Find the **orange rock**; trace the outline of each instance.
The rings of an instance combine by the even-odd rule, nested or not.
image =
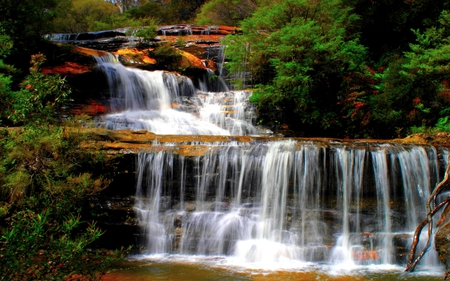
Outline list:
[[[217,66],[213,60],[205,60],[206,67],[214,71],[218,70],[217,69]]]
[[[74,48],[74,52],[80,53],[85,55],[88,56],[96,56],[98,57],[107,56],[107,52],[91,49],[77,46]]]
[[[227,31],[230,34],[234,34],[238,32],[242,31],[241,28],[234,26],[225,26],[221,25],[220,27],[219,25],[219,30]]]
[[[146,53],[146,52],[135,49],[127,48],[125,49],[120,49],[113,54],[115,54],[123,57],[127,59],[130,63],[141,64],[156,64],[156,60],[152,58],[149,57]]]
[[[205,70],[207,69],[202,60],[199,58],[190,53],[184,51],[180,51],[180,53],[182,57],[182,59],[180,63],[180,68],[188,69],[188,68],[192,69],[192,68],[196,69],[200,69]]]
[[[85,114],[92,116],[104,114],[108,111],[107,107],[98,103],[95,101],[90,101],[90,104],[80,105],[80,108],[76,108],[71,110],[71,113],[76,115]]]
[[[47,74],[59,74],[65,76],[72,76],[85,73],[90,71],[90,67],[88,66],[73,62],[65,62],[64,65],[57,66],[51,67],[43,67],[41,70],[42,73]]]
[[[353,259],[357,261],[360,261],[375,260],[381,257],[380,256],[378,252],[379,251],[373,250],[369,250],[367,251],[363,251],[353,252],[352,255]]]

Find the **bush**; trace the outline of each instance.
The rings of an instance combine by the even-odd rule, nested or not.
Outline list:
[[[2,131],[0,142],[0,255],[0,280],[60,280],[75,275],[83,276],[85,280],[99,280],[111,264],[124,256],[125,251],[121,250],[107,254],[100,250],[89,250],[90,245],[101,236],[102,232],[94,222],[87,223],[81,220],[83,215],[89,211],[84,206],[87,197],[97,193],[109,185],[109,181],[100,176],[95,176],[92,171],[101,162],[102,156],[82,149],[79,144],[82,138],[73,136],[67,133],[64,128],[45,125],[34,124],[17,130]]]
[[[165,43],[160,45],[155,49],[153,51],[149,51],[149,55],[156,60],[157,64],[157,67],[164,68],[168,70],[174,70],[181,59],[181,56],[180,52],[169,43]]]

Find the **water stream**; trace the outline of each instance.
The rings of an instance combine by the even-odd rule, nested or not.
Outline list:
[[[425,218],[425,203],[432,189],[439,180],[442,169],[437,156],[443,153],[432,146],[379,145],[367,144],[328,144],[288,140],[247,145],[215,145],[205,155],[193,157],[180,156],[167,147],[158,152],[141,152],[138,157],[137,199],[135,209],[143,229],[143,244],[146,256],[155,254],[212,257],[222,263],[263,269],[274,268],[295,268],[314,265],[332,265],[350,269],[371,265],[404,267],[412,234],[417,224]],[[442,269],[435,252],[431,250],[422,262],[422,268]]]
[[[319,280],[332,280],[332,275],[366,276],[368,271],[382,278],[366,280],[388,280],[392,274],[401,278],[415,227],[425,218],[425,203],[432,190],[442,177],[446,162],[447,149],[428,146],[289,140],[257,141],[245,143],[194,143],[205,148],[205,153],[198,156],[184,156],[176,153],[175,144],[154,144],[161,149],[140,152],[137,158],[137,177],[135,210],[142,232],[139,243],[143,254],[132,258],[167,267],[175,264],[188,271],[191,264],[206,266],[211,274],[218,266],[234,276],[224,280],[247,280],[237,273],[276,271],[309,274]],[[99,125],[111,129],[147,130],[157,134],[226,135],[259,135],[267,132],[253,124],[255,117],[254,108],[248,103],[249,91],[229,91],[223,83],[215,83],[215,91],[210,91],[208,79],[195,81],[177,74],[160,71],[148,71],[124,68],[113,56],[99,60],[99,68],[106,76],[110,85],[112,112],[99,121]],[[431,249],[418,267],[421,273],[442,275],[443,267],[438,260],[436,251]]]
[[[113,55],[97,58],[99,72],[103,72],[107,79],[111,96],[111,102],[112,112],[99,121],[102,127],[116,130],[121,129],[146,130],[159,134],[188,135],[251,135],[268,133],[252,124],[255,117],[254,108],[248,101],[251,92],[245,91],[230,91],[222,78],[209,71],[202,77],[197,80],[197,87],[190,78],[178,74],[162,71],[147,71],[134,68],[125,68]]]

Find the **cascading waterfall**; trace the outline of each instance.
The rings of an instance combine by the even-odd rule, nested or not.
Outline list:
[[[162,146],[152,152],[141,152],[138,157],[136,209],[142,230],[146,254],[169,254],[210,256],[233,264],[284,267],[299,263],[320,264],[336,264],[341,266],[390,265],[403,266],[413,232],[418,223],[425,218],[425,203],[432,189],[443,174],[438,155],[448,155],[448,150],[425,146],[378,144],[357,144],[321,143],[288,140],[250,144],[212,144],[203,156],[182,156],[175,153],[170,145]],[[428,266],[440,267],[435,251],[431,250],[423,264]]]
[[[99,121],[100,126],[115,130],[123,129],[146,130],[158,134],[199,135],[247,135],[262,134],[261,130],[252,125],[254,117],[254,110],[248,101],[250,93],[246,91],[229,91],[222,79],[216,76],[212,78],[211,74],[199,82],[200,89],[197,89],[191,79],[182,75],[161,71],[148,71],[132,68],[127,68],[120,64],[112,54],[108,56],[97,58],[98,68],[107,78],[111,95],[111,106],[112,112]]]
[[[184,156],[176,153],[176,144],[154,144],[154,150],[139,153],[137,161],[137,181],[135,209],[142,231],[141,240],[146,255],[181,256],[188,258],[198,256],[224,264],[264,268],[298,268],[303,266],[336,265],[341,269],[373,265],[404,266],[415,227],[426,217],[425,203],[448,163],[449,150],[430,146],[324,142],[286,140],[248,143],[194,143],[206,147],[202,156]],[[208,72],[195,86],[191,79],[174,73],[124,68],[115,56],[98,57],[98,68],[108,78],[112,111],[100,121],[101,126],[111,129],[147,130],[159,134],[245,135],[262,134],[261,130],[251,124],[255,115],[248,103],[250,93],[245,91],[230,91],[222,80],[211,83],[214,73]],[[442,267],[434,250],[430,250],[420,266],[438,268]]]

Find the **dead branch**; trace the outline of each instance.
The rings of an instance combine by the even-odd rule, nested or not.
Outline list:
[[[412,246],[408,260],[408,264],[405,270],[406,271],[412,272],[417,264],[423,256],[428,250],[430,245],[430,237],[428,237],[427,243],[424,248],[421,254],[413,261],[418,242],[422,231],[425,226],[430,222],[427,217],[424,221],[422,221],[416,229],[415,233],[414,233]],[[434,209],[430,212],[431,216],[432,216],[445,206],[449,204],[450,202],[450,198],[448,198],[445,200]]]
[[[427,201],[426,207],[427,209],[427,214],[426,218],[423,222],[419,224],[414,233],[412,245],[408,259],[408,263],[405,271],[412,272],[417,264],[429,249],[432,235],[433,223],[433,216],[442,208],[450,203],[450,198],[448,198],[440,204],[436,206],[437,202],[437,196],[447,187],[446,184],[449,178],[450,164],[448,164],[445,173],[444,178],[435,188]],[[426,225],[428,225],[428,236],[426,244],[423,249],[420,255],[414,260],[415,252],[416,254],[417,245],[420,239],[421,232]],[[436,207],[432,209],[432,204]],[[450,160],[450,155],[447,159]]]

